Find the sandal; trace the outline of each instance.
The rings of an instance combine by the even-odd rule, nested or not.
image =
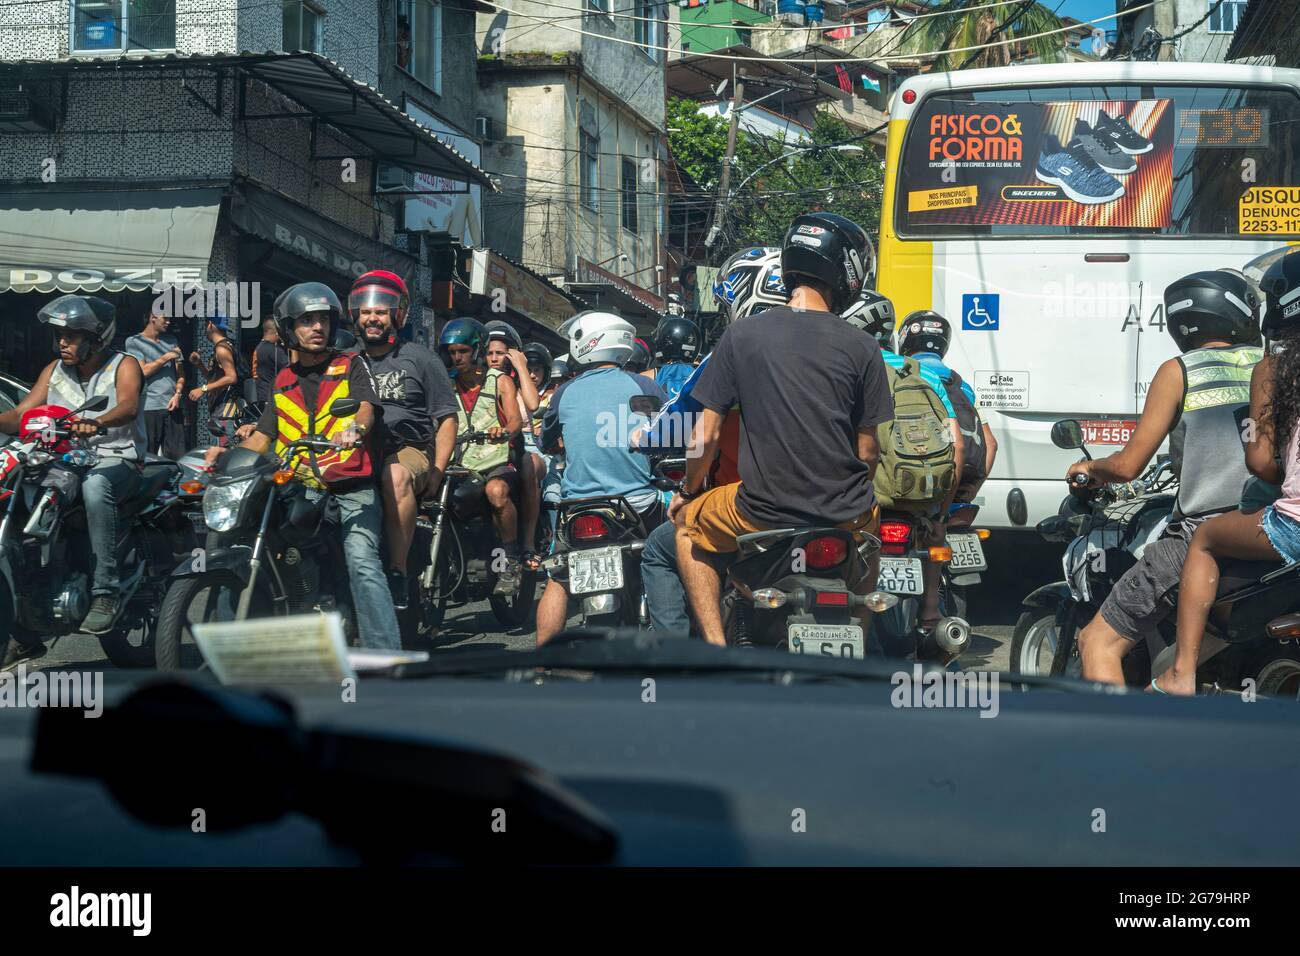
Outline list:
[[[529,572],[538,572],[541,568],[542,557],[535,551],[529,550],[523,552],[520,561],[522,567]]]

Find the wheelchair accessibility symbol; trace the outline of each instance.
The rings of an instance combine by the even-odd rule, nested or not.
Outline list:
[[[1000,294],[966,294],[962,296],[962,330],[976,330],[995,331],[999,329]]]

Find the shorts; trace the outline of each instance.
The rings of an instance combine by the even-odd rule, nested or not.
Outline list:
[[[1275,505],[1270,505],[1265,511],[1261,520],[1261,526],[1273,548],[1289,563],[1300,561],[1300,524],[1287,515],[1277,511]]]
[[[715,488],[692,500],[685,506],[685,523],[688,536],[694,545],[710,553],[729,554],[738,551],[736,540],[740,535],[769,529],[748,520],[736,507],[736,496],[741,485],[737,482]],[[877,534],[879,530],[879,506],[873,503],[870,511],[836,526],[856,533]]]
[[[390,464],[396,463],[405,468],[411,475],[414,494],[419,497],[425,493],[431,473],[431,460],[426,448],[406,445],[399,448],[385,457],[383,461],[383,467],[386,471]]]
[[[1194,531],[1206,518],[1185,518],[1180,521],[1170,523],[1163,536],[1146,547],[1137,563],[1120,578],[1102,604],[1100,614],[1108,625],[1128,640],[1137,641],[1156,630],[1157,626],[1175,612],[1177,604],[1176,589],[1179,583]]]
[[[519,495],[521,485],[520,474],[518,470],[513,464],[508,463],[496,467],[485,475],[486,481],[501,480],[507,483],[510,496],[517,500]]]

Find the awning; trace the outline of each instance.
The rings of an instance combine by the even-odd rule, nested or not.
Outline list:
[[[470,272],[469,288],[472,294],[493,298],[505,308],[554,332],[569,318],[587,306],[584,302],[518,263],[499,253],[489,249],[473,249],[468,263]]]
[[[418,261],[413,257],[354,232],[284,197],[246,182],[239,182],[231,201],[230,211],[232,224],[241,231],[255,235],[323,269],[327,269],[350,280],[372,269],[382,269],[399,274],[411,282],[415,280]]]
[[[263,53],[135,55],[97,58],[75,57],[63,60],[0,60],[0,76],[16,76],[26,80],[99,72],[105,73],[126,70],[169,70],[180,74],[180,88],[186,88],[187,79],[207,73],[234,72],[239,83],[232,89],[237,98],[237,120],[296,118],[327,123],[356,143],[359,155],[462,181],[475,183],[494,191],[498,188],[486,172],[400,109],[376,89],[354,78],[336,63],[316,53],[269,51]],[[241,84],[252,78],[266,84],[301,107],[301,112],[266,114],[247,112]],[[226,83],[218,84],[215,102],[207,105],[222,116]],[[314,154],[313,159],[344,158]],[[207,101],[191,90],[200,101]]]
[[[52,191],[0,193],[0,290],[51,292],[146,290],[156,284],[205,282],[222,192],[221,188],[201,188],[66,192]]]

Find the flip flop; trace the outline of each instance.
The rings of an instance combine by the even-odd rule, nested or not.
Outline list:
[[[520,560],[521,566],[530,572],[535,572],[540,571],[542,558],[537,552],[529,550],[523,553]]]
[[[1156,678],[1152,678],[1148,688],[1156,694],[1163,696],[1173,696],[1166,691],[1158,687],[1156,682]]]

